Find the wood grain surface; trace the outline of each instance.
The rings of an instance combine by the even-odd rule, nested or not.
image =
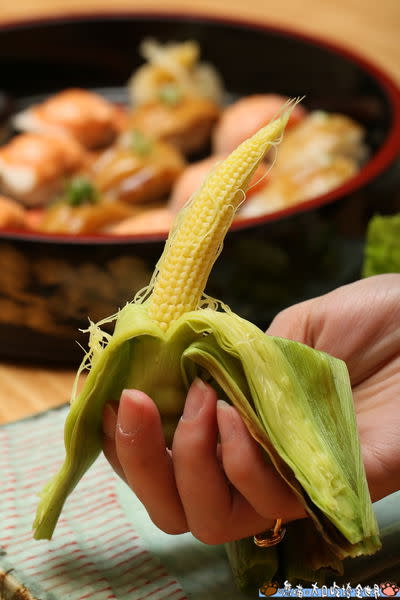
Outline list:
[[[182,13],[186,14],[213,15],[245,18],[296,29],[338,42],[362,54],[382,67],[400,82],[400,0],[299,0],[223,0],[161,0],[113,0],[25,0],[11,1],[0,0],[0,24],[27,18],[96,12],[108,13],[117,10]],[[66,402],[69,397],[74,377],[73,371],[0,363],[0,423],[11,421]]]

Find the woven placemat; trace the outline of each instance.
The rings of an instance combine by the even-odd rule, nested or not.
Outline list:
[[[169,536],[157,530],[150,521],[144,509],[124,483],[119,480],[103,456],[99,458],[85,476],[67,501],[51,541],[44,540],[36,541],[32,539],[32,525],[41,488],[57,470],[64,456],[63,427],[68,407],[63,407],[0,428],[0,469],[2,488],[0,499],[0,570],[3,574],[0,587],[0,597],[8,599],[67,600],[173,600],[226,598],[241,600],[246,597],[234,588],[223,548],[204,546],[189,534]]]

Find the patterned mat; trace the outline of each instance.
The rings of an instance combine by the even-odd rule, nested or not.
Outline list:
[[[227,597],[240,600],[245,597],[233,588],[227,562],[222,548],[205,547],[188,534],[175,537],[162,534],[150,523],[146,513],[130,491],[114,474],[104,457],[100,457],[79,484],[66,503],[52,540],[33,541],[31,529],[41,488],[57,470],[64,456],[63,429],[67,406],[0,428],[0,469],[2,488],[0,499],[0,570],[7,571],[11,568],[13,579],[25,586],[34,597],[43,600],[112,600],[184,600],[188,598],[216,598]],[[185,587],[176,579],[176,571]]]

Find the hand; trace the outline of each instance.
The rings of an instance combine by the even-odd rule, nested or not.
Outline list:
[[[125,480],[145,506],[154,523],[167,533],[174,534],[190,531],[201,541],[211,544],[217,544],[251,535],[272,527],[275,518],[284,512],[286,517],[292,519],[304,516],[304,511],[273,467],[265,462],[260,449],[249,434],[236,410],[223,401],[218,401],[214,389],[197,379],[189,389],[184,411],[176,430],[171,451],[166,448],[159,414],[155,405],[147,395],[137,390],[125,390],[122,394],[117,415],[110,404],[105,407],[103,425],[105,434],[103,449],[113,467]],[[219,429],[220,443],[216,443]]]
[[[213,389],[198,380],[190,387],[182,418],[176,430],[171,451],[166,448],[157,407],[144,393],[135,390],[123,391],[118,410],[107,404],[104,414],[104,451],[114,468],[127,482],[146,507],[152,520],[166,533],[181,533],[189,530],[201,541],[214,544],[242,538],[270,528],[278,516],[291,520],[305,516],[303,509],[273,468],[264,461],[261,451],[249,434],[236,410],[222,401],[218,401]],[[299,304],[279,313],[267,333],[297,340],[341,358],[347,362],[351,377],[364,458],[371,492],[374,501],[399,488],[400,446],[399,437],[400,415],[398,395],[400,380],[400,275],[385,275],[364,280],[341,288],[327,295]],[[220,444],[216,443],[219,430]]]
[[[294,306],[280,313],[272,323],[267,333],[299,341],[344,360],[348,366],[352,387],[362,453],[372,500],[376,501],[400,488],[400,274],[387,274],[368,278],[340,288],[326,295]]]

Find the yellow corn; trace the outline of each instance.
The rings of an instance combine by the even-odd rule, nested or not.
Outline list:
[[[149,316],[158,323],[164,331],[168,329],[169,325],[186,312],[197,309],[212,267],[221,249],[223,240],[232,222],[235,213],[244,197],[244,193],[255,170],[274,141],[282,135],[288,119],[288,112],[262,129],[254,136],[245,141],[225,160],[217,166],[180,216],[176,225],[171,233],[159,262],[153,290],[148,309]]]

